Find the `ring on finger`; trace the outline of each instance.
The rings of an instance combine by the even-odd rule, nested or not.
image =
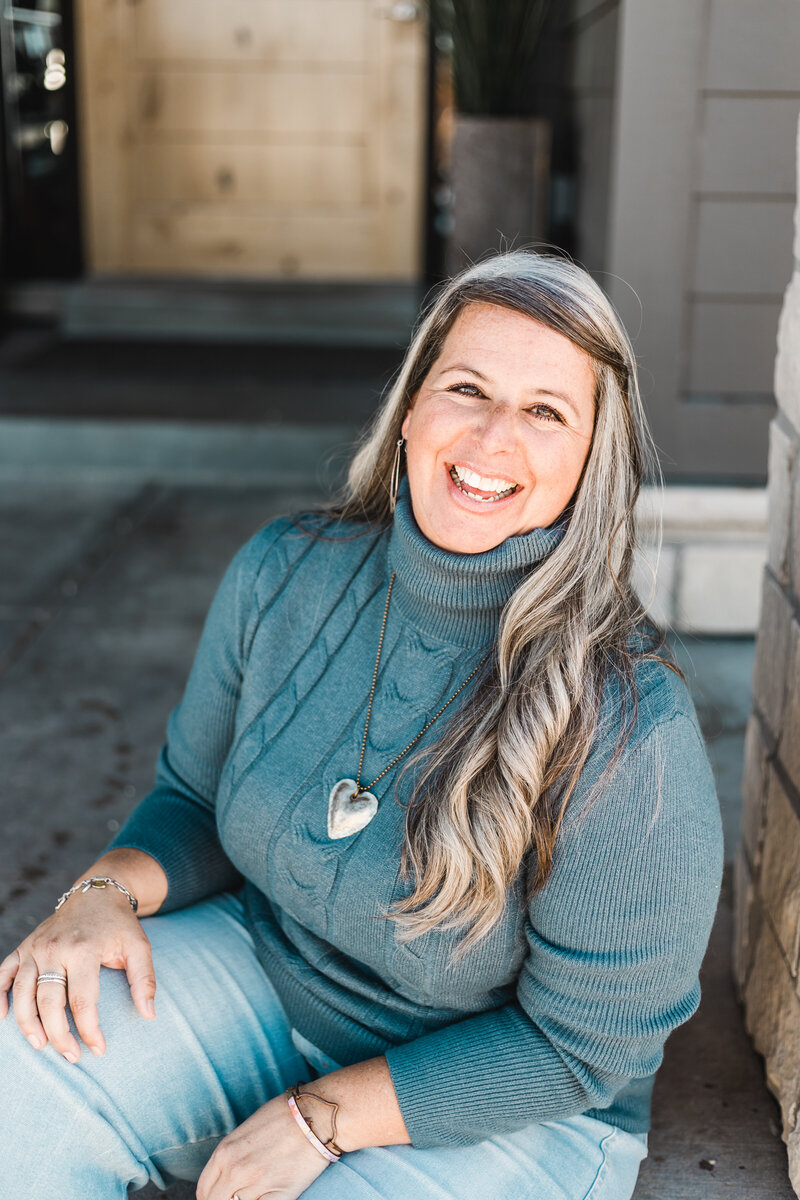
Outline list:
[[[41,983],[54,982],[59,983],[65,987],[67,986],[67,978],[65,974],[58,972],[43,972],[38,975],[37,982],[37,988]]]

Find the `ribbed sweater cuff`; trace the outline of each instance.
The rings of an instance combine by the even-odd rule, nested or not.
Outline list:
[[[541,1033],[518,1009],[511,1005],[448,1026],[385,1052],[399,1106],[414,1147],[469,1145],[498,1133],[514,1131],[536,1121],[565,1118],[586,1110],[587,1094]]]
[[[218,838],[214,814],[168,788],[158,787],[144,798],[106,849],[128,847],[142,850],[159,862],[168,877],[168,894],[159,912],[166,912],[187,906],[221,891],[234,890],[241,885],[242,877],[224,853]]]

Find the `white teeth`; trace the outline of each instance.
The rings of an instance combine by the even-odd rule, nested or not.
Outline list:
[[[496,500],[508,496],[517,490],[518,485],[502,479],[483,477],[465,468],[454,465],[449,472],[456,483],[465,494],[476,500],[486,503],[492,503]],[[485,492],[496,492],[495,496],[480,496],[469,490],[468,484]]]
[[[507,493],[516,489],[517,485],[503,479],[484,477],[466,468],[454,465],[453,470],[461,483],[477,488],[484,492]],[[475,497],[481,499],[485,497]]]

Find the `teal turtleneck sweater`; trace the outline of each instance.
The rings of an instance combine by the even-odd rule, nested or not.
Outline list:
[[[390,531],[375,531],[318,516],[274,521],[251,539],[232,561],[212,604],[182,702],[171,716],[154,786],[111,844],[138,847],[162,863],[170,885],[163,912],[240,885],[257,952],[298,1032],[343,1065],[385,1053],[409,1135],[416,1146],[459,1145],[522,1126],[588,1112],[636,1133],[647,1130],[653,1079],[668,1033],[693,1013],[699,1001],[698,973],[718,898],[722,864],[720,820],[713,782],[690,697],[680,677],[659,663],[645,662],[637,669],[638,709],[632,736],[592,804],[585,804],[617,747],[621,718],[620,695],[609,681],[596,742],[557,840],[552,875],[529,902],[524,871],[510,890],[504,916],[487,937],[453,966],[449,961],[461,932],[435,930],[405,945],[384,913],[410,886],[399,871],[408,783],[396,766],[375,786],[379,811],[362,831],[336,841],[327,836],[328,797],[335,782],[356,774],[381,621],[391,572],[396,572],[362,775],[367,784],[404,748],[478,664],[493,642],[502,608],[514,589],[559,540],[559,527],[510,538],[487,553],[462,556],[427,542],[415,523],[405,481]],[[449,714],[469,699],[479,675],[417,745],[439,738]]]

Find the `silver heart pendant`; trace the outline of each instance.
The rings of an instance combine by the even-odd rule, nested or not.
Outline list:
[[[372,820],[378,809],[378,800],[371,792],[361,792],[356,799],[351,798],[357,787],[356,780],[344,779],[336,783],[330,792],[328,816],[328,836],[332,839],[338,839],[349,836],[360,831]]]

